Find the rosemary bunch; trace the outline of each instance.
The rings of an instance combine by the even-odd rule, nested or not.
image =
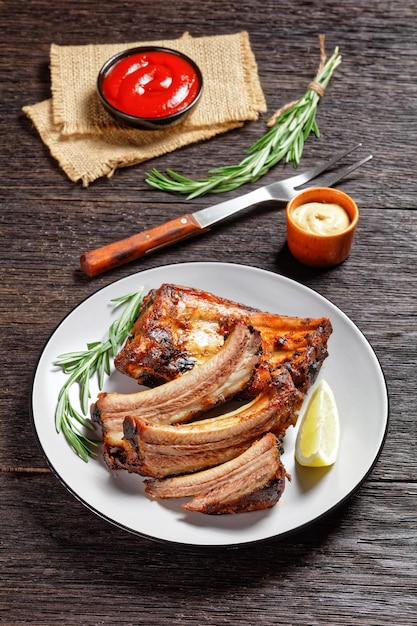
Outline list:
[[[210,193],[217,193],[230,191],[246,183],[254,182],[264,175],[276,164],[283,159],[297,166],[303,153],[304,144],[312,131],[318,138],[320,134],[316,121],[316,114],[318,103],[326,88],[335,69],[342,61],[337,47],[332,56],[326,61],[323,35],[320,39],[321,53],[321,62],[315,78],[309,85],[307,90],[301,98],[283,107],[273,115],[268,124],[271,128],[248,149],[246,157],[237,165],[219,167],[209,171],[207,178],[192,180],[168,168],[165,175],[154,169],[147,175],[146,182],[151,186],[165,191],[186,194],[189,199]]]
[[[115,307],[127,304],[120,318],[112,323],[108,332],[108,338],[104,341],[98,341],[87,344],[87,349],[76,352],[65,353],[58,356],[55,362],[69,376],[59,393],[55,416],[55,426],[58,433],[62,432],[72,448],[86,463],[89,456],[97,456],[95,449],[100,442],[90,438],[83,433],[83,428],[94,432],[94,427],[87,417],[90,394],[90,380],[95,373],[97,373],[99,388],[102,388],[105,374],[110,374],[110,357],[115,356],[121,343],[127,338],[141,306],[143,289],[140,291],[114,299]],[[81,411],[76,409],[72,403],[70,395],[70,388],[75,384],[79,384],[79,398]]]

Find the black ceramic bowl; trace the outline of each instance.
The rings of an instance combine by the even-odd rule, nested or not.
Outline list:
[[[168,48],[155,46],[145,46],[125,50],[108,59],[102,67],[98,75],[97,84],[98,95],[104,107],[110,115],[120,123],[131,127],[148,130],[159,130],[173,126],[183,121],[200,99],[203,88],[203,79],[201,71],[195,62],[184,54]],[[106,81],[111,80],[112,73],[118,64],[129,60],[129,57],[136,57],[147,53],[151,54],[156,53],[164,53],[166,59],[175,63],[185,64],[186,68],[190,70],[190,75],[195,78],[193,93],[189,98],[189,102],[183,105],[183,107],[168,114],[146,115],[141,112],[141,107],[137,107],[132,113],[133,105],[129,105],[129,112],[123,110],[123,106],[116,101],[110,102],[106,92]]]

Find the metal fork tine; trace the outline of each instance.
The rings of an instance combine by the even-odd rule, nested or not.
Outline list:
[[[329,187],[333,186],[335,183],[342,179],[371,159],[373,158],[373,155],[368,155],[368,156],[345,168],[327,176],[320,182],[320,186],[324,186]]]
[[[329,160],[305,172],[286,179],[285,183],[286,182],[291,183],[292,187],[297,187],[311,180],[316,177],[320,174],[328,169],[334,164],[358,148],[362,146],[362,143],[359,143],[354,146],[346,151],[338,154]]]

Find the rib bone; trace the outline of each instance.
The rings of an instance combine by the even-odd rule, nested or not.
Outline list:
[[[163,284],[159,289],[151,290],[144,299],[141,311],[133,327],[131,335],[115,359],[115,368],[149,386],[178,377],[207,359],[222,347],[226,328],[237,319],[261,331],[263,354],[261,360],[268,371],[279,370],[283,365],[289,370],[297,387],[305,394],[314,381],[327,354],[327,342],[332,330],[329,318],[301,318],[268,313],[219,297],[202,290],[170,284]],[[248,390],[253,398],[269,382],[263,378],[263,368],[259,368]]]
[[[270,431],[282,437],[289,425],[295,423],[302,400],[302,395],[295,387],[287,371],[283,370],[269,386],[251,402],[238,409],[220,416],[180,425],[163,425],[133,416],[126,416],[123,425],[125,439],[131,444],[126,454],[126,469],[145,476],[160,477],[193,472],[225,462],[240,454],[250,446],[255,439]]]
[[[112,468],[119,467],[123,462],[120,457],[127,446],[123,438],[123,422],[126,415],[164,424],[169,424],[187,421],[226,401],[241,391],[250,381],[259,360],[261,349],[261,341],[259,332],[239,322],[231,331],[222,349],[198,367],[192,369],[181,377],[155,388],[129,394],[111,393],[100,393],[97,401],[91,408],[92,419],[101,425],[103,433],[105,459]]]
[[[277,439],[272,433],[268,433],[259,440],[254,442],[247,450],[237,457],[218,466],[189,475],[153,480],[149,479],[145,480],[145,491],[152,498],[181,498],[193,496],[192,500],[181,505],[186,509],[208,514],[217,514],[245,512],[269,508],[275,505],[284,491],[286,474],[285,470],[279,459],[279,449]]]

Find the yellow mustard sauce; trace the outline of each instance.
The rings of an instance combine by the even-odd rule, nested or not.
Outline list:
[[[308,232],[321,235],[330,235],[340,233],[347,229],[350,223],[350,217],[344,208],[337,204],[316,202],[311,202],[298,206],[292,213],[292,217],[294,221],[299,227]]]

